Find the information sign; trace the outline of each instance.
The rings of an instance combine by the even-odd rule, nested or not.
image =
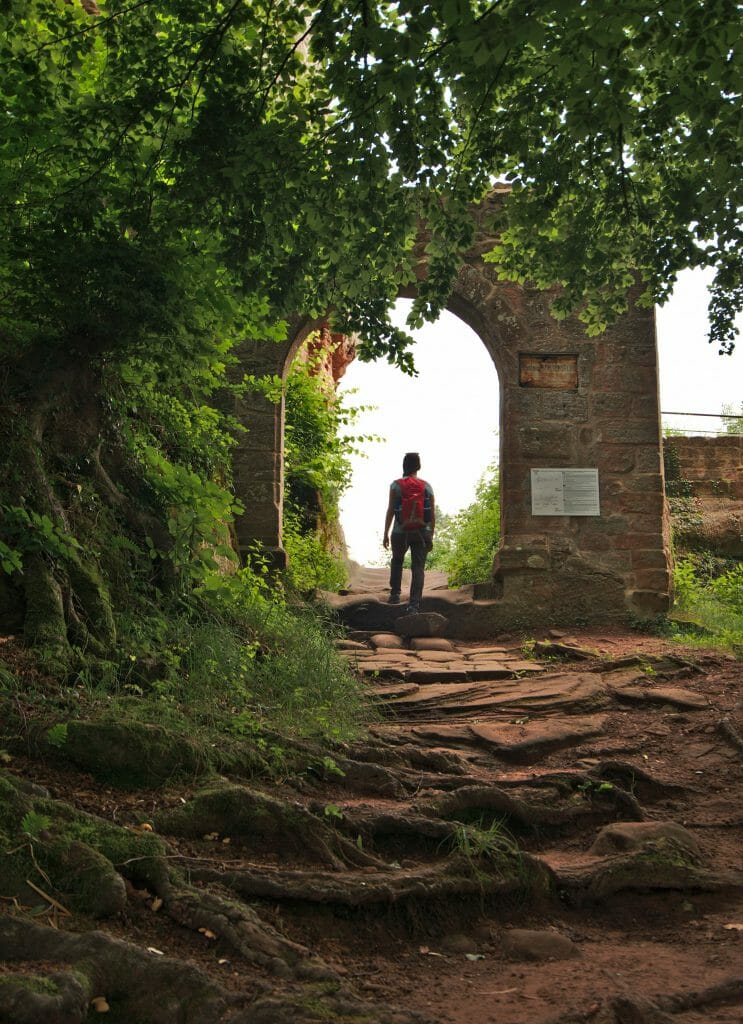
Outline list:
[[[600,515],[599,498],[598,468],[556,468],[554,469],[531,469],[531,493],[532,515],[537,516],[596,516]]]

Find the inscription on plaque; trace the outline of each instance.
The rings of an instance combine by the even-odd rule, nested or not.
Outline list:
[[[557,468],[555,469],[531,469],[531,493],[532,515],[537,516],[600,516],[599,499],[598,468]]]
[[[577,355],[531,355],[519,353],[519,383],[521,387],[563,390],[575,390],[578,386]]]

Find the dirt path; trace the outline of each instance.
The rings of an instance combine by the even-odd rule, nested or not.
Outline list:
[[[448,758],[465,774],[461,787],[449,776],[446,785],[451,805],[459,804],[458,818],[485,825],[500,821],[524,849],[554,872],[551,899],[501,900],[495,905],[449,907],[418,948],[379,936],[374,962],[386,991],[401,991],[410,1005],[433,1010],[435,1020],[464,1024],[657,1019],[622,1015],[621,999],[658,1001],[658,997],[703,989],[743,973],[743,905],[740,889],[742,819],[740,757],[731,723],[740,723],[741,663],[696,652],[681,652],[656,640],[617,632],[564,637],[534,645],[546,657],[526,659],[520,643],[462,644],[423,640],[413,645],[450,649],[394,653],[393,637],[353,635],[365,647],[348,652],[384,703],[386,723],[373,731],[381,741],[415,761],[416,752]],[[688,1021],[739,1021],[743,1002],[676,1011],[673,1018]],[[492,805],[493,790],[520,802]],[[478,787],[474,804],[463,798],[471,785]],[[423,789],[437,784],[426,776]]]
[[[342,643],[344,654],[364,677],[378,715],[367,741],[340,751],[304,777],[274,788],[237,779],[130,794],[115,792],[91,778],[15,758],[10,770],[84,812],[165,844],[117,864],[126,884],[125,904],[92,925],[41,901],[34,924],[16,902],[0,920],[0,956],[9,975],[45,970],[70,979],[70,965],[95,962],[92,987],[67,999],[65,1016],[34,1015],[41,1004],[26,993],[6,1018],[10,1023],[97,1020],[89,999],[105,996],[110,1020],[134,1022],[243,1022],[249,1024],[322,1021],[465,1024],[654,1024],[740,1021],[743,1011],[743,785],[740,780],[742,663],[716,653],[680,650],[656,639],[618,632],[554,634],[525,650],[515,637],[475,643],[357,631]]]

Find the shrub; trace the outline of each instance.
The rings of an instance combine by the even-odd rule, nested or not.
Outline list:
[[[499,544],[500,519],[499,481],[496,465],[491,465],[483,475],[477,487],[475,502],[453,517],[444,517],[444,528],[440,537],[438,517],[434,551],[440,544],[444,550],[428,564],[447,571],[450,586],[461,586],[467,584],[487,581],[491,575],[493,561]]]
[[[702,628],[705,634],[703,642],[718,644],[738,650],[743,644],[743,567],[738,565],[716,577],[704,576],[704,570],[708,568],[703,559],[686,558],[679,561],[674,569],[675,599],[675,610],[677,617],[674,623],[677,638],[689,642],[699,642],[699,636],[684,630],[685,621]]]

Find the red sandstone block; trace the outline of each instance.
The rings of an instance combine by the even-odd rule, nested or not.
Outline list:
[[[637,589],[661,591],[666,591],[669,586],[670,572],[659,570],[639,570],[632,573],[633,584]]]
[[[620,365],[598,366],[594,369],[592,382],[595,391],[629,395],[633,397],[639,394],[655,394],[657,387],[657,374],[654,366],[645,366],[628,363]]]
[[[589,407],[590,415],[595,419],[605,418],[614,419],[626,415],[628,411],[626,395],[621,395],[611,392],[602,392],[589,397]]]
[[[642,473],[649,472],[659,473],[662,465],[662,458],[656,446],[644,446],[636,449],[635,454],[635,467],[637,471]]]
[[[646,474],[634,473],[634,474],[607,479],[604,484],[607,494],[615,495],[620,494],[657,494],[662,493],[663,485],[663,480],[660,474]]]
[[[631,567],[638,570],[650,570],[659,569],[663,570],[668,568],[668,559],[664,550],[655,548],[657,549],[630,549]]]
[[[625,517],[604,514],[598,517],[586,517],[582,519],[576,519],[578,543],[582,543],[583,538],[594,534],[603,536],[616,535],[623,535],[629,530],[628,521]]]
[[[632,472],[636,467],[637,446],[633,445],[611,444],[613,445],[600,445],[599,452],[598,467],[602,474],[618,473],[622,474]]]
[[[631,571],[631,562],[630,553],[625,551],[613,550],[615,551],[602,553],[597,556],[597,561],[604,567],[609,570],[625,575]]]
[[[657,398],[654,393],[653,395],[639,396],[634,397],[632,401],[632,415],[638,417],[659,417],[659,406]]]
[[[628,532],[612,538],[612,544],[615,549],[648,550],[653,549],[658,550],[662,550],[664,546],[664,540],[663,536],[659,531],[655,531],[647,533]]]
[[[654,493],[627,493],[616,495],[613,499],[613,505],[616,510],[622,512],[636,512],[641,513],[662,515],[664,507],[664,496],[662,492]]]
[[[603,552],[612,549],[612,542],[610,537],[604,534],[597,533],[589,535],[581,535],[580,542],[580,548],[585,550],[592,551]]]
[[[643,366],[655,368],[657,360],[654,338],[649,334],[647,344],[639,343],[618,343],[608,340],[596,344],[597,360],[605,363],[622,365],[631,362],[638,366]]]
[[[615,445],[652,446],[657,450],[660,445],[660,433],[658,421],[654,418],[640,420],[626,420],[599,421],[597,425],[599,430],[602,443],[608,447]],[[607,458],[609,453],[607,449]]]

